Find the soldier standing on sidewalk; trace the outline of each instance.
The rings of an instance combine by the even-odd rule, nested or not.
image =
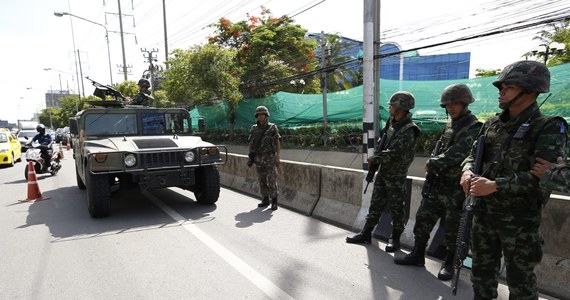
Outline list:
[[[519,61],[505,67],[494,84],[499,90],[499,107],[503,110],[501,114],[486,121],[480,132],[485,138],[482,174],[473,174],[475,143],[470,154],[464,162],[463,172],[460,183],[465,193],[477,197],[478,201],[474,209],[471,242],[473,264],[471,278],[475,299],[490,299],[498,297],[497,288],[502,256],[504,259],[510,299],[538,299],[537,279],[534,269],[541,261],[543,254],[543,239],[539,229],[541,221],[542,208],[550,196],[550,191],[539,188],[539,179],[530,172],[538,156],[552,163],[565,153],[567,126],[565,120],[559,117],[550,117],[542,115],[536,100],[540,93],[549,93],[550,73],[546,65],[533,61]]]
[[[444,220],[447,255],[443,265],[438,275],[439,280],[450,280],[453,275],[453,262],[459,222],[462,211],[462,206],[465,196],[459,182],[461,174],[461,164],[467,156],[476,137],[482,125],[467,107],[475,101],[468,86],[464,84],[454,84],[445,88],[441,96],[440,105],[452,119],[448,122],[440,139],[441,143],[440,150],[426,162],[426,171],[434,174],[429,190],[423,196],[421,204],[417,212],[414,230],[415,243],[413,251],[404,257],[395,257],[394,262],[397,264],[406,265],[425,266],[425,251],[430,234],[438,219]]]
[[[368,160],[369,168],[373,165],[380,165],[375,181],[369,210],[364,227],[359,234],[346,238],[347,243],[366,244],[370,243],[372,232],[387,205],[390,209],[392,220],[392,233],[385,249],[386,252],[396,252],[400,247],[400,237],[405,225],[403,219],[405,214],[404,199],[406,192],[406,178],[408,169],[412,162],[415,154],[415,145],[420,133],[420,129],[412,120],[412,115],[409,111],[415,107],[415,100],[412,94],[403,90],[392,95],[389,101],[389,111],[391,117],[382,131],[388,134],[384,148],[380,151],[375,151],[374,156]]]
[[[254,114],[258,121],[251,127],[248,140],[249,142],[249,156],[248,167],[255,163],[262,201],[257,207],[265,207],[269,205],[269,200],[271,197],[271,209],[275,211],[278,207],[277,199],[278,195],[277,176],[277,168],[280,163],[280,135],[277,126],[267,120],[270,114],[266,106],[258,106]]]

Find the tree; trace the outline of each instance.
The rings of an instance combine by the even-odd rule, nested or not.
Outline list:
[[[478,77],[488,77],[500,75],[501,69],[487,69],[477,68],[476,71],[475,76]]]
[[[129,80],[126,80],[118,84],[115,84],[114,88],[119,91],[124,95],[122,96],[133,98],[137,95],[139,91],[138,89],[137,82]]]
[[[527,52],[523,56],[527,57],[530,56],[535,56],[538,60],[542,61],[546,58],[548,58],[547,65],[552,66],[565,63],[570,61],[570,20],[547,24],[547,28],[537,32],[537,35],[532,39],[539,41],[539,45],[544,46],[549,45],[554,42],[562,43],[565,44],[565,48],[562,53],[552,54],[548,54],[548,56],[544,53],[534,53],[534,51]]]
[[[185,51],[178,49],[173,51],[173,57],[169,59],[170,67],[166,80],[162,83],[162,87],[166,92],[170,101],[188,106],[203,104],[210,104],[216,101],[223,101],[228,105],[229,109],[230,131],[233,128],[235,108],[238,101],[242,99],[242,95],[239,91],[239,79],[235,77],[236,70],[234,61],[235,55],[235,51],[221,48],[219,45],[208,44],[203,46],[199,45]]]
[[[287,16],[276,18],[272,17],[269,9],[263,8],[261,17],[249,16],[249,20],[233,23],[223,17],[212,27],[216,27],[216,35],[209,38],[210,43],[236,51],[235,59],[236,75],[240,77],[240,90],[249,97],[262,97],[270,95],[278,91],[287,90],[292,91],[293,87],[289,83],[289,77],[296,74],[313,71],[315,67],[314,52],[316,48],[316,41],[305,39],[306,30],[302,28]],[[318,80],[313,76],[304,78],[306,85],[304,90],[310,93],[318,91]]]
[[[338,33],[336,34],[328,34],[324,35],[324,41],[319,41],[319,44],[324,44],[326,48],[319,51],[326,51],[325,62],[325,66],[328,67],[334,66],[333,70],[327,70],[327,90],[333,92],[351,88],[359,84],[359,73],[343,64],[348,61],[355,59],[354,57],[343,55],[349,50],[350,44],[343,42]],[[322,61],[322,55],[319,56],[319,61]]]

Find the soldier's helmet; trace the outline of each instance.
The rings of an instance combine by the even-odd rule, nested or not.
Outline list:
[[[150,81],[148,79],[142,78],[138,81],[137,85],[144,87],[145,87],[149,88],[150,86]]]
[[[266,106],[258,106],[255,111],[255,116],[256,118],[258,114],[265,114],[268,118],[270,115],[269,111]]]
[[[398,109],[407,110],[413,109],[415,106],[415,100],[413,94],[410,93],[405,91],[400,91],[395,93],[394,93],[389,100],[389,104],[393,106]]]
[[[472,92],[466,84],[454,84],[446,87],[442,93],[440,101],[440,106],[443,107],[451,103],[460,102],[467,104],[473,103],[475,101],[473,97]]]
[[[545,64],[534,61],[519,61],[509,65],[504,68],[497,79],[493,83],[499,90],[503,84],[510,84],[522,86],[525,90],[541,93],[545,93],[549,92],[550,82],[550,73]]]

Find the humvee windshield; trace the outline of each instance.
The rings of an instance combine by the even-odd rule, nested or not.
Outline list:
[[[141,118],[139,121],[137,118],[137,113],[90,114],[86,115],[85,122],[85,135],[89,136],[124,135],[140,135],[138,123],[141,122],[142,135],[152,135],[171,134],[175,133],[180,134],[190,133],[191,129],[189,115],[182,113],[168,113],[146,112],[140,114]]]

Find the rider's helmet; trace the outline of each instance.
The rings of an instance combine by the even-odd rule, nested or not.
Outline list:
[[[150,88],[151,84],[150,86],[150,81],[148,79],[142,78],[138,81],[137,85],[138,85],[142,87]]]
[[[393,106],[398,109],[407,110],[413,109],[415,106],[415,100],[413,94],[410,93],[405,91],[400,91],[395,93],[394,93],[389,100],[389,105]]]
[[[509,65],[504,68],[497,79],[493,83],[499,90],[503,84],[511,84],[520,86],[527,91],[542,93],[546,93],[549,92],[550,80],[550,73],[545,64],[534,61],[519,61]]]
[[[41,134],[41,135],[45,134],[46,130],[45,126],[42,124],[38,124],[36,128],[37,132]]]
[[[467,85],[462,83],[460,84],[456,84],[450,85],[443,90],[440,101],[440,106],[444,108],[447,104],[459,102],[469,105],[468,104],[475,102],[471,91]]]
[[[255,116],[256,118],[258,114],[265,114],[268,118],[270,115],[269,111],[266,106],[258,106],[255,111]]]

